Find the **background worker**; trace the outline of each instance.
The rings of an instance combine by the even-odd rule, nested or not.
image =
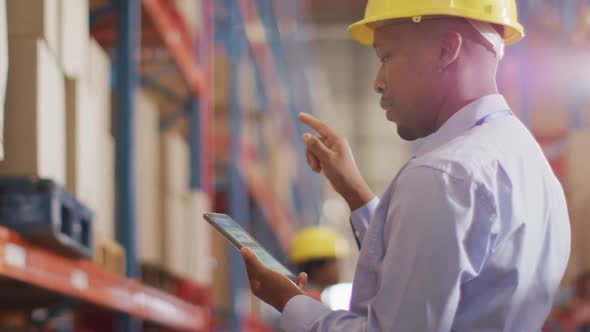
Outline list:
[[[361,244],[353,285],[350,311],[333,311],[304,294],[305,276],[300,274],[298,285],[262,265],[251,251],[242,250],[252,291],[260,298],[282,312],[281,327],[286,331],[539,331],[551,308],[554,295],[564,273],[570,250],[569,219],[563,190],[533,136],[511,111],[503,96],[497,93],[496,72],[506,44],[518,42],[523,36],[523,30],[517,19],[515,1],[432,0],[368,0],[364,19],[349,27],[350,36],[360,43],[373,46],[381,64],[374,83],[387,119],[395,123],[398,135],[405,140],[418,142],[413,156],[396,175],[379,199],[375,196],[360,175],[346,141],[327,125],[304,113],[299,118],[320,135],[304,134],[310,167],[326,176],[332,186],[347,202],[352,212],[351,219]]]
[[[306,292],[315,299],[319,301],[322,290],[340,281],[340,260],[346,256],[348,252],[347,244],[338,233],[324,226],[313,226],[305,228],[298,233],[294,239],[289,251],[289,261],[296,266],[298,272],[305,272],[308,278],[308,282],[306,288]]]

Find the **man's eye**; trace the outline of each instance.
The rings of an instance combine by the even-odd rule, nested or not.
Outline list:
[[[391,57],[390,55],[387,55],[381,58],[381,63],[384,63],[388,61]]]

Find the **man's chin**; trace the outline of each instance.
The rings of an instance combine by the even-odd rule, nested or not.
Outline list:
[[[397,130],[398,136],[404,140],[409,141],[413,141],[419,138],[420,138],[414,131],[402,125],[397,125]]]

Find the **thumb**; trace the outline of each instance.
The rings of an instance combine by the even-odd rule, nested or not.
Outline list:
[[[244,260],[246,266],[246,270],[251,287],[253,291],[257,291],[261,283],[259,279],[260,267],[264,268],[262,264],[254,252],[250,249],[244,246],[240,251],[241,256]]]
[[[308,277],[307,273],[303,272],[302,272],[298,275],[297,282],[298,287],[302,290],[304,290],[306,286],[308,281]]]
[[[243,248],[239,251],[244,260],[247,266],[251,266],[256,269],[259,269],[262,264],[255,253],[249,248],[247,247],[241,247]]]
[[[314,156],[320,160],[325,160],[331,156],[332,152],[319,138],[308,133],[305,133],[302,138],[307,148],[312,154]]]

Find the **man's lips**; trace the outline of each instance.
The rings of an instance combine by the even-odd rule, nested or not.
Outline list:
[[[391,104],[393,103],[388,103],[380,102],[380,106],[383,110],[388,111],[390,111],[391,110],[393,105]]]
[[[394,106],[392,102],[388,100],[384,99],[383,98],[380,102],[380,107],[384,110],[386,114],[386,118],[391,121],[394,121],[395,116],[394,113]]]

